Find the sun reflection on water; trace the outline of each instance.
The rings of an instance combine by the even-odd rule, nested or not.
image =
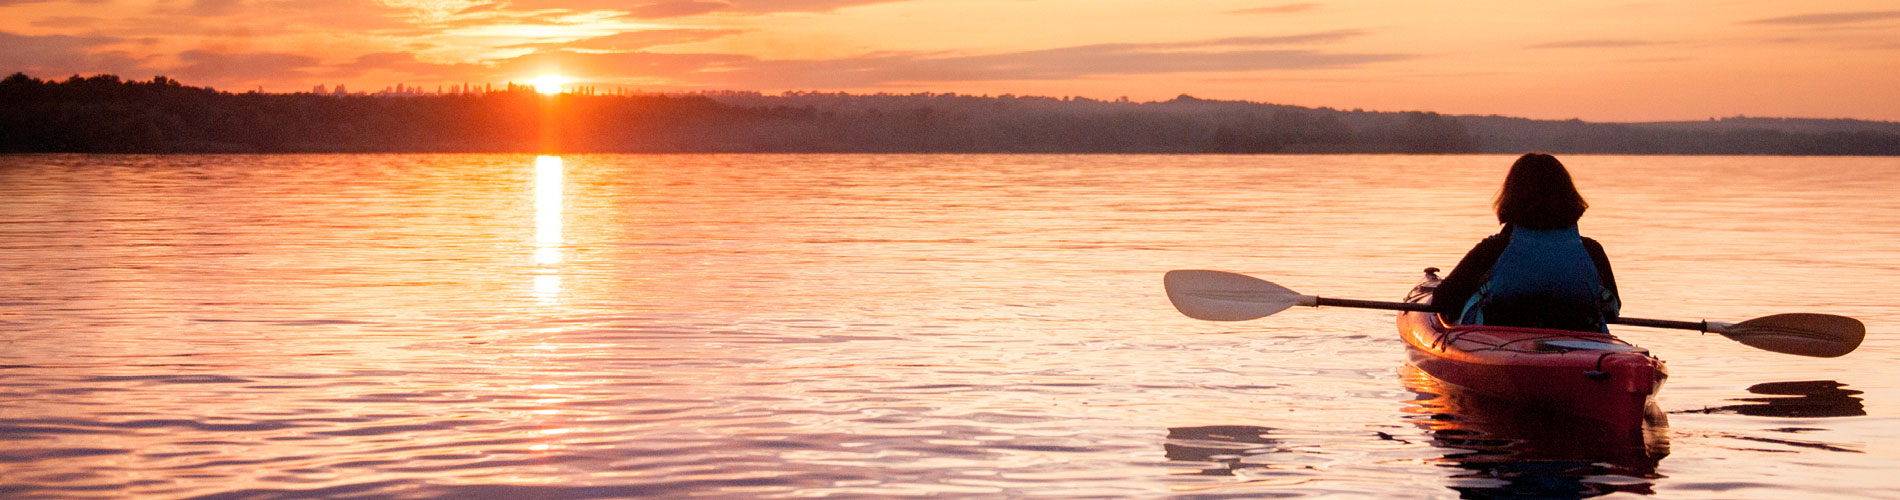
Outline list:
[[[564,168],[561,156],[543,155],[535,157],[535,249],[533,260],[540,267],[533,281],[533,292],[537,299],[545,304],[558,301],[562,289],[561,276],[549,267],[563,262],[561,247],[563,243],[563,195]]]

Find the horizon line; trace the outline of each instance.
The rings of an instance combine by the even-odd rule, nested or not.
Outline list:
[[[1064,102],[1080,100],[1106,104],[1163,104],[1186,100],[1247,105],[1292,107],[1346,113],[1425,113],[1451,117],[1500,118],[1553,122],[1575,122],[1601,124],[1647,124],[1757,120],[1851,121],[1900,125],[1900,120],[1890,120],[1844,117],[1754,116],[1740,113],[1730,116],[1634,121],[1595,121],[1573,116],[1569,118],[1541,118],[1491,113],[1460,113],[1431,110],[1388,110],[1290,104],[1242,99],[1204,98],[1182,93],[1171,99],[1135,101],[1124,95],[1112,100],[1078,95],[1053,96],[1006,93],[993,95],[930,91],[857,93],[844,90],[785,90],[774,93],[762,90],[737,89],[663,90],[650,91],[638,86],[616,84],[611,89],[613,93],[598,93],[595,85],[580,85],[582,81],[570,81],[566,86],[585,88],[586,92],[564,90],[555,95],[608,96],[714,96],[720,94],[751,94],[761,97],[794,97],[802,95],[835,95],[847,97],[961,97],[985,99],[1043,99]],[[498,89],[492,81],[476,85],[466,82],[455,84],[436,84],[436,91],[427,91],[421,86],[410,86],[405,82],[385,86],[379,91],[342,91],[348,86],[340,83],[332,92],[318,92],[331,88],[321,82],[304,91],[268,91],[262,86],[242,91],[220,90],[212,86],[194,86],[164,75],[157,75],[147,80],[130,79],[114,73],[103,72],[85,76],[76,73],[64,79],[42,79],[16,70],[7,77],[21,76],[44,83],[58,84],[77,79],[111,77],[125,83],[152,83],[162,79],[179,86],[235,95],[309,95],[327,97],[376,97],[389,98],[496,94],[518,92],[535,93],[534,84],[509,80]],[[466,92],[446,92],[442,89],[459,87]]]

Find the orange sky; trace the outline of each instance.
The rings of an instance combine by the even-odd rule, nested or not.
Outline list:
[[[369,92],[399,83],[431,89],[445,84],[524,82],[541,73],[558,73],[605,90],[623,85],[651,91],[717,89],[1006,94],[1162,100],[1179,94],[1299,105],[1606,121],[1693,120],[1737,115],[1900,120],[1900,4],[1890,0],[1704,0],[1612,1],[1216,0],[1170,2],[1139,0],[0,0],[0,70],[47,78],[108,73],[141,80],[160,75],[227,90],[297,91],[322,84]]]

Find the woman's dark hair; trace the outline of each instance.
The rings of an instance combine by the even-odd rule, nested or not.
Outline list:
[[[1553,156],[1541,153],[1528,153],[1518,158],[1508,173],[1494,206],[1499,222],[1538,230],[1563,228],[1574,225],[1589,206],[1574,186],[1571,177],[1563,165]]]

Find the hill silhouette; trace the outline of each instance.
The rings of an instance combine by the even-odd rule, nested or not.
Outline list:
[[[131,82],[109,74],[50,82],[17,73],[0,81],[0,152],[173,153],[436,152],[826,152],[909,153],[1512,153],[1535,150],[1559,153],[1839,155],[1900,155],[1900,124],[1851,120],[1727,119],[1717,121],[1627,124],[1314,108],[1239,101],[1213,101],[1184,96],[1162,102],[922,93],[892,94],[709,92],[690,94],[567,94],[544,96],[514,85],[497,92],[369,94],[224,92],[161,78]]]

